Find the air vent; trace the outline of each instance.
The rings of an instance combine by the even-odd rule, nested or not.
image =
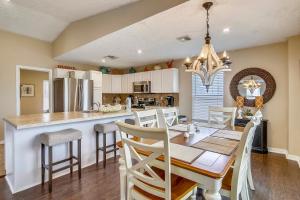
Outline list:
[[[110,60],[115,60],[119,58],[117,57],[112,55],[108,55],[103,58]]]
[[[191,37],[186,35],[187,36],[182,36],[177,38],[178,41],[182,42],[186,42],[191,40]]]

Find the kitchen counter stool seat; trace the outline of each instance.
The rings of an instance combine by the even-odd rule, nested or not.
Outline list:
[[[65,129],[60,131],[43,133],[40,135],[41,143],[41,163],[42,185],[44,185],[45,179],[45,171],[47,168],[49,175],[48,188],[49,192],[52,192],[52,184],[53,174],[55,173],[69,168],[70,170],[70,174],[74,173],[73,172],[73,166],[79,165],[78,166],[78,172],[79,180],[81,177],[81,141],[82,135],[81,131],[74,129]],[[53,162],[53,146],[58,145],[64,143],[69,143],[69,157],[65,159],[59,161]],[[77,146],[78,148],[77,152],[78,154],[76,158],[73,154],[73,141],[77,140],[78,144]],[[69,161],[69,165],[53,170],[53,166],[63,163]],[[46,155],[45,154],[45,149],[46,145],[48,148],[48,165],[46,165],[45,160]],[[73,159],[74,159],[78,162],[73,163]]]
[[[117,148],[116,140],[116,136],[118,129],[117,125],[114,123],[106,123],[104,124],[96,124],[94,127],[94,129],[96,133],[96,164],[98,167],[99,161],[99,150],[103,152],[103,168],[107,167],[106,166],[106,155],[111,152],[114,152],[114,158],[116,162],[117,154],[117,150],[120,148]],[[109,145],[107,145],[106,140],[107,134],[113,134],[113,144]],[[99,135],[102,134],[103,136],[103,147],[99,147]],[[108,148],[111,148],[109,151]]]

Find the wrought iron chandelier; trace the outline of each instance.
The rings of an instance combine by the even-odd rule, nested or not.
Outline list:
[[[203,5],[206,11],[207,16],[206,21],[207,32],[205,38],[205,42],[204,46],[203,46],[200,54],[197,58],[197,59],[192,62],[190,58],[187,58],[184,65],[187,67],[186,72],[191,72],[196,74],[200,76],[201,79],[203,84],[206,88],[206,89],[208,93],[209,88],[213,83],[216,74],[221,71],[231,71],[230,66],[232,62],[231,62],[229,57],[226,53],[226,51],[224,51],[223,56],[219,58],[214,49],[212,44],[211,43],[211,38],[209,32],[209,11],[210,7],[214,4],[211,2],[205,2]]]

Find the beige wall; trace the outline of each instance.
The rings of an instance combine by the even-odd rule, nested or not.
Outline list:
[[[21,115],[28,114],[44,113],[43,112],[43,80],[49,80],[49,73],[29,70],[21,70],[20,73],[20,81],[21,85],[24,84],[29,84],[34,85],[34,93],[35,93],[33,97],[21,97],[20,101],[20,105]]]
[[[0,62],[0,90],[2,95],[0,97],[0,119],[4,118],[6,116],[12,116],[16,114],[16,65],[39,67],[52,68],[56,66],[56,64],[65,64],[52,59],[52,48],[50,43],[45,42],[27,37],[3,31],[0,31],[0,53],[1,57]],[[91,66],[86,66],[71,64],[71,65],[79,68],[90,69],[97,69]],[[0,123],[0,140],[4,139],[3,138],[3,121],[1,119]]]
[[[289,127],[288,150],[291,154],[300,156],[300,123],[299,121],[300,105],[299,101],[300,97],[300,34],[299,36],[290,38],[288,41],[288,60],[289,78],[288,76],[289,84]]]

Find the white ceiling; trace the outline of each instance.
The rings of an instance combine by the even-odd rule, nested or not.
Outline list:
[[[198,54],[202,45],[205,32],[205,12],[202,7],[203,0],[190,0],[190,1],[166,11],[151,17],[80,47],[57,58],[61,60],[101,65],[101,58],[107,55],[113,55],[119,57],[119,59],[105,63],[106,66],[120,67],[137,66],[190,56]],[[253,0],[249,1],[235,0],[214,0],[215,4],[211,11],[211,29],[212,41],[217,51],[238,49],[283,41],[290,36],[300,34],[300,0]],[[177,41],[176,37],[187,35],[191,36],[192,40],[188,42],[184,43]],[[226,27],[230,27],[231,31],[229,34],[225,34],[221,31]],[[137,49],[143,49],[143,54],[137,55]]]
[[[134,2],[139,0],[12,0],[8,2],[7,0],[0,0],[0,29],[24,35],[51,42],[56,39],[59,34],[65,29],[68,24],[74,21],[90,16],[109,10]]]

